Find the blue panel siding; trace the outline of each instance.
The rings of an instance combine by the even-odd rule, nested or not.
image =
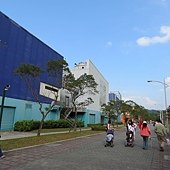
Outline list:
[[[15,108],[8,108],[4,107],[3,112],[2,122],[1,127],[2,130],[12,130],[13,129],[14,119]]]
[[[53,111],[51,111],[51,112],[47,118],[49,119],[47,120],[59,120],[59,114],[57,114],[57,110]]]
[[[26,100],[35,101],[34,97],[33,97],[23,81],[19,77],[14,74],[15,69],[21,64],[28,63],[36,65],[45,70],[47,62],[51,59],[64,59],[61,55],[52,49],[30,33],[0,12],[0,69],[0,96],[2,96],[2,90],[6,84],[10,84],[11,86],[10,90],[8,91],[7,96],[8,97]],[[62,70],[60,70],[58,75],[54,78],[50,78],[47,74],[42,74],[38,80],[34,81],[34,86],[36,90],[37,88],[37,93],[39,93],[39,85],[40,81],[50,84],[54,85],[60,88],[62,85]],[[47,98],[40,97],[42,102],[50,102]]]
[[[27,101],[26,100],[14,99],[6,97],[5,100],[4,106],[5,108],[3,114],[3,118],[5,115],[6,112],[10,112],[11,114],[11,108],[12,110],[13,120],[11,121],[11,117],[8,121],[9,122],[12,122],[10,123],[8,123],[8,127],[2,126],[2,130],[13,130],[13,126],[15,123],[15,122],[23,120],[41,120],[41,114],[39,110],[39,104],[35,102]],[[85,110],[87,111],[83,114],[78,114],[78,119],[84,122],[85,126],[86,126],[91,123],[90,118],[90,114],[94,115],[94,123],[96,124],[101,123],[101,112],[96,111],[92,110]],[[48,114],[45,120],[58,120],[60,119],[59,106],[57,107],[59,108],[54,110]],[[43,106],[44,108],[48,106],[48,104],[43,104]],[[4,121],[4,117],[3,119],[2,122]],[[2,100],[1,96],[0,99],[1,100]],[[13,122],[13,125],[12,123]]]
[[[89,124],[95,124],[95,114],[89,114]]]
[[[13,125],[14,127],[15,122],[23,120],[41,120],[42,116],[39,110],[39,104],[37,103],[24,100],[15,99],[9,98],[5,98],[4,109],[2,119],[2,130],[13,130]],[[60,116],[59,117],[60,113],[59,114],[58,109],[55,109],[55,111],[50,112],[46,118],[45,120],[58,120]],[[49,105],[47,104],[43,104],[43,108],[47,107]],[[8,124],[6,123],[7,121],[8,123]],[[0,99],[1,101],[1,97]],[[8,117],[7,115],[8,113]]]
[[[84,118],[85,125],[86,127],[89,123],[90,125],[90,114],[95,115],[95,119],[94,117],[95,121],[94,123],[96,124],[101,123],[101,112],[99,111],[97,111],[86,109],[85,117]]]
[[[77,117],[79,121],[84,121],[85,114],[78,114]]]
[[[5,15],[0,11],[0,103],[2,100],[2,95],[4,87],[8,84],[10,85],[10,89],[7,91],[4,106],[4,110],[2,120],[2,130],[12,129],[15,122],[21,120],[41,120],[41,114],[39,110],[39,104],[35,103],[35,99],[32,95],[30,91],[27,87],[24,81],[22,81],[20,77],[14,74],[16,68],[21,64],[31,64],[39,66],[41,69],[45,70],[47,67],[47,62],[52,59],[63,59],[63,56],[62,56],[44,43],[37,38]],[[39,97],[39,101],[42,103],[50,103],[51,101],[47,98],[43,97],[39,95],[39,90],[40,82],[42,82],[53,85],[59,88],[62,86],[62,71],[61,69],[55,77],[50,77],[46,74],[42,74],[38,79],[36,79],[32,82],[34,88]],[[48,114],[46,120],[51,119],[56,120],[60,118],[59,114],[57,110],[56,110]],[[43,104],[43,108],[47,106],[47,104]]]

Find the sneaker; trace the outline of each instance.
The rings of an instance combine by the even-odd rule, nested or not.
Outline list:
[[[0,158],[1,159],[5,158],[5,155],[2,155]]]

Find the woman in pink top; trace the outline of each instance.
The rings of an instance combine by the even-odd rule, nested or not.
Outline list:
[[[143,138],[143,149],[146,149],[147,151],[148,147],[148,139],[151,134],[150,128],[147,126],[147,122],[145,121],[144,120],[141,126],[140,133],[140,134]]]

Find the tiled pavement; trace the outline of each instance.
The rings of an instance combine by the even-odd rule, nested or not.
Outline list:
[[[118,170],[122,170],[126,169],[131,170],[170,170],[170,146],[166,146],[165,152],[160,152],[157,143],[157,141],[153,133],[153,137],[150,142],[150,146],[148,150],[142,150],[142,140],[137,131],[136,135],[135,146],[132,148],[128,147],[124,147],[125,139],[125,134],[124,129],[120,131],[116,131],[114,141],[115,145],[113,148],[109,147],[104,147],[105,133],[88,137],[79,138],[72,140],[63,141],[51,143],[39,146],[29,148],[21,149],[13,151],[5,152],[6,158],[0,160],[0,170],[40,170],[79,170],[111,170],[109,169]]]

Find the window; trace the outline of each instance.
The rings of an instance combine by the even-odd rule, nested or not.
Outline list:
[[[58,89],[52,88],[54,87],[45,86],[45,89],[56,92],[58,93]]]
[[[26,103],[25,106],[26,109],[32,109],[32,104]]]

